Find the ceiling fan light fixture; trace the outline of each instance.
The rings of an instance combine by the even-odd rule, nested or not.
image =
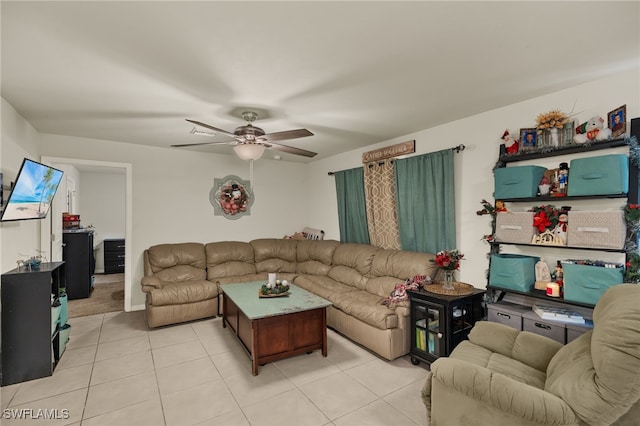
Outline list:
[[[263,154],[265,149],[264,145],[252,143],[247,143],[245,144],[240,144],[233,147],[234,151],[241,159],[246,160],[258,160]]]

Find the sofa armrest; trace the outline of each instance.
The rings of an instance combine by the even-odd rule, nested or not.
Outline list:
[[[163,283],[159,278],[152,276],[146,276],[142,277],[141,282],[143,292],[148,292],[155,288],[159,289],[163,288]]]
[[[423,389],[423,398],[430,398],[433,393],[437,391],[437,386],[444,386],[458,393],[478,401],[485,406],[537,424],[553,424],[562,425],[579,423],[579,419],[575,413],[565,401],[551,393],[527,384],[520,382],[500,373],[495,373],[485,367],[454,358],[440,358],[431,364],[431,375],[427,383],[431,385],[431,389]]]
[[[468,337],[471,342],[492,351],[514,359],[540,371],[545,372],[550,361],[557,352],[563,345],[558,342],[543,336],[528,332],[523,331],[519,331],[500,323],[485,321],[480,321],[475,324]]]

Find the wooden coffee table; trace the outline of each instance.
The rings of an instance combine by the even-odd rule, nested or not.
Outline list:
[[[251,358],[253,375],[258,375],[258,365],[321,349],[323,357],[327,356],[326,308],[332,303],[290,283],[289,297],[259,298],[258,291],[266,281],[219,285],[223,293],[223,328],[229,325]]]

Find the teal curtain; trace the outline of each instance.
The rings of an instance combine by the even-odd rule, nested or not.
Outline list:
[[[456,248],[453,153],[451,149],[397,160],[395,164],[395,174],[397,189],[398,221],[402,249],[431,253]]]
[[[340,241],[344,243],[360,243],[369,244],[369,237],[366,210],[364,184],[364,175],[362,167],[341,171],[334,174],[336,186],[340,237]]]

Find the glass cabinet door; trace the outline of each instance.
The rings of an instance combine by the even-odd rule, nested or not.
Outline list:
[[[444,318],[439,307],[433,307],[426,304],[413,302],[412,307],[414,314],[415,322],[414,326],[415,344],[415,348],[437,358],[443,354],[443,344],[442,340],[443,334],[441,330],[444,326]]]

